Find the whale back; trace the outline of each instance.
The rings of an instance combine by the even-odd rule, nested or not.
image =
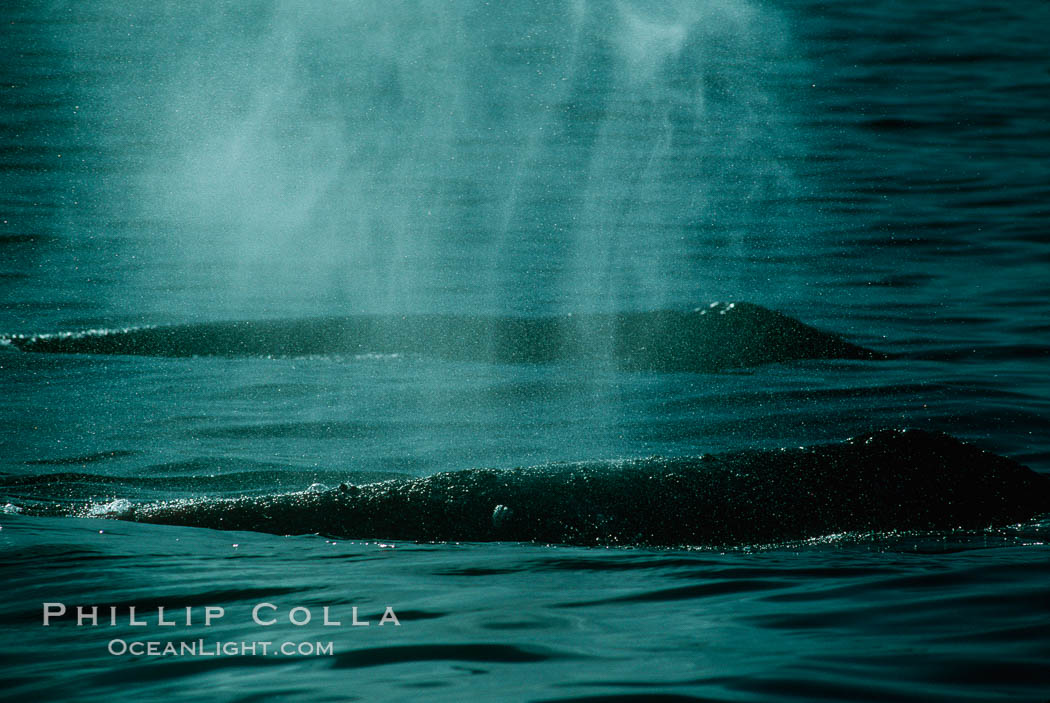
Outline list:
[[[477,469],[314,492],[247,498],[148,504],[114,516],[139,521],[287,534],[319,533],[347,538],[377,538],[430,541],[514,541],[592,545],[733,545],[773,543],[845,532],[971,529],[1021,522],[1050,509],[1050,479],[1012,461],[943,435],[912,430],[877,432],[837,444],[769,451],[745,451],[699,457],[638,459],[543,466],[509,470]]]
[[[419,354],[454,360],[506,363],[547,363],[563,361],[604,362],[625,369],[660,371],[709,371],[802,359],[879,359],[887,356],[853,344],[767,308],[747,303],[728,303],[693,310],[531,317],[439,315],[364,315],[340,318],[227,322],[12,336],[3,339],[6,345],[26,352],[47,353],[136,355],[168,357],[213,356],[231,357],[254,356],[285,357],[366,353]]]

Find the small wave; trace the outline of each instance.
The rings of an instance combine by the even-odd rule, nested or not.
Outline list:
[[[0,339],[6,345],[26,352],[190,357],[194,356],[307,358],[319,356],[341,356],[358,360],[395,359],[405,354],[419,354],[454,360],[506,363],[543,363],[580,360],[610,361],[625,369],[663,371],[707,371],[802,359],[882,359],[887,355],[857,346],[780,313],[750,303],[716,303],[689,311],[661,311],[637,313],[572,315],[533,318],[442,315],[366,315],[343,318],[229,322],[8,336]]]
[[[837,444],[668,459],[663,457],[541,466],[509,470],[477,469],[331,489],[316,487],[298,493],[229,499],[189,500],[133,506],[107,504],[108,516],[153,523],[287,534],[321,533],[332,537],[429,541],[509,541],[590,545],[710,546],[775,544],[843,533],[973,529],[1024,522],[1050,510],[1050,479],[1010,460],[965,444],[947,435],[904,430],[875,432]]]
[[[84,465],[135,456],[138,452],[126,450],[113,450],[85,455],[67,457],[47,458],[25,461],[24,464],[28,466],[42,466],[51,465],[55,466],[76,465]]]
[[[227,460],[201,459],[173,464],[159,464],[143,469],[148,475],[110,475],[79,472],[64,472],[30,475],[0,474],[0,492],[6,496],[37,501],[92,502],[110,502],[115,491],[120,490],[125,497],[137,497],[141,500],[174,495],[258,495],[310,485],[319,487],[336,486],[342,481],[374,482],[405,476],[401,471],[363,471],[343,472],[302,469],[258,462],[231,462]]]

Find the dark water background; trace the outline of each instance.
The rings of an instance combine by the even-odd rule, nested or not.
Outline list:
[[[8,514],[1,515],[4,692],[14,699],[254,700],[267,694],[303,700],[659,700],[1046,700],[1050,695],[1047,521],[975,534],[844,535],[805,543],[725,552],[352,542],[18,515],[17,507],[56,500],[90,503],[266,493],[454,469],[808,444],[886,427],[938,429],[1050,472],[1050,235],[1050,6],[1044,3],[620,2],[516,3],[4,3],[0,21],[0,333],[43,333],[222,320],[432,312],[502,316],[690,308],[717,300],[750,300],[901,358],[886,362],[806,361],[709,374],[632,372],[570,363],[514,365],[368,353],[306,358],[188,358],[0,354],[0,480]],[[40,603],[226,606],[229,616],[212,628],[40,627]],[[110,638],[334,641],[335,657],[115,658],[105,652]],[[393,604],[402,627],[251,626],[247,611],[261,601],[377,615]]]

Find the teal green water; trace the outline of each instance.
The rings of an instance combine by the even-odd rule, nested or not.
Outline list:
[[[14,700],[261,700],[639,700],[1044,701],[1048,690],[1047,518],[980,531],[829,535],[813,541],[727,550],[608,549],[516,544],[423,544],[268,535],[24,514],[56,502],[88,510],[108,503],[260,495],[464,469],[793,447],[902,426],[943,431],[1047,473],[1050,469],[1050,385],[1047,381],[1050,148],[1049,9],[1038,1],[993,8],[976,3],[663,2],[393,3],[182,3],[173,7],[100,2],[6,3],[0,19],[0,336],[244,321],[434,314],[499,318],[689,310],[720,300],[749,301],[895,357],[882,361],[812,359],[708,371],[638,369],[615,363],[615,345],[596,332],[584,357],[523,363],[366,348],[311,354],[189,356],[0,353],[0,564],[7,595],[0,607],[4,692]],[[332,642],[331,656],[113,656],[111,640]],[[120,607],[118,626],[42,625],[43,602]],[[157,626],[156,606],[193,609],[193,626]],[[279,624],[263,628],[250,620],[255,604],[278,605]],[[288,610],[303,606],[315,617],[302,627],[287,623]],[[225,607],[226,617],[204,628],[205,607]],[[377,625],[386,605],[397,610],[401,626]],[[128,606],[147,616],[145,628],[127,625]],[[348,627],[354,605],[372,626]],[[325,605],[344,627],[318,624]]]

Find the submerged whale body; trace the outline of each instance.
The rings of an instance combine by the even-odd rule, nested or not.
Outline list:
[[[879,359],[887,356],[850,343],[777,312],[750,303],[724,303],[689,311],[662,311],[637,313],[569,315],[542,317],[509,317],[446,315],[365,315],[342,318],[214,323],[5,337],[6,344],[26,352],[109,354],[175,357],[198,356],[295,356],[373,353],[425,354],[453,360],[488,361],[500,363],[541,363],[578,360],[609,360],[620,368],[661,371],[707,371],[802,359]]]
[[[656,458],[546,466],[509,470],[477,469],[314,492],[259,497],[140,505],[113,517],[144,522],[286,534],[322,533],[328,536],[426,541],[508,541],[588,545],[603,544],[666,546],[767,544],[845,532],[978,528],[1020,522],[1050,510],[1050,479],[1014,462],[943,435],[914,431],[881,431],[838,444],[769,451],[746,451],[690,458]]]

